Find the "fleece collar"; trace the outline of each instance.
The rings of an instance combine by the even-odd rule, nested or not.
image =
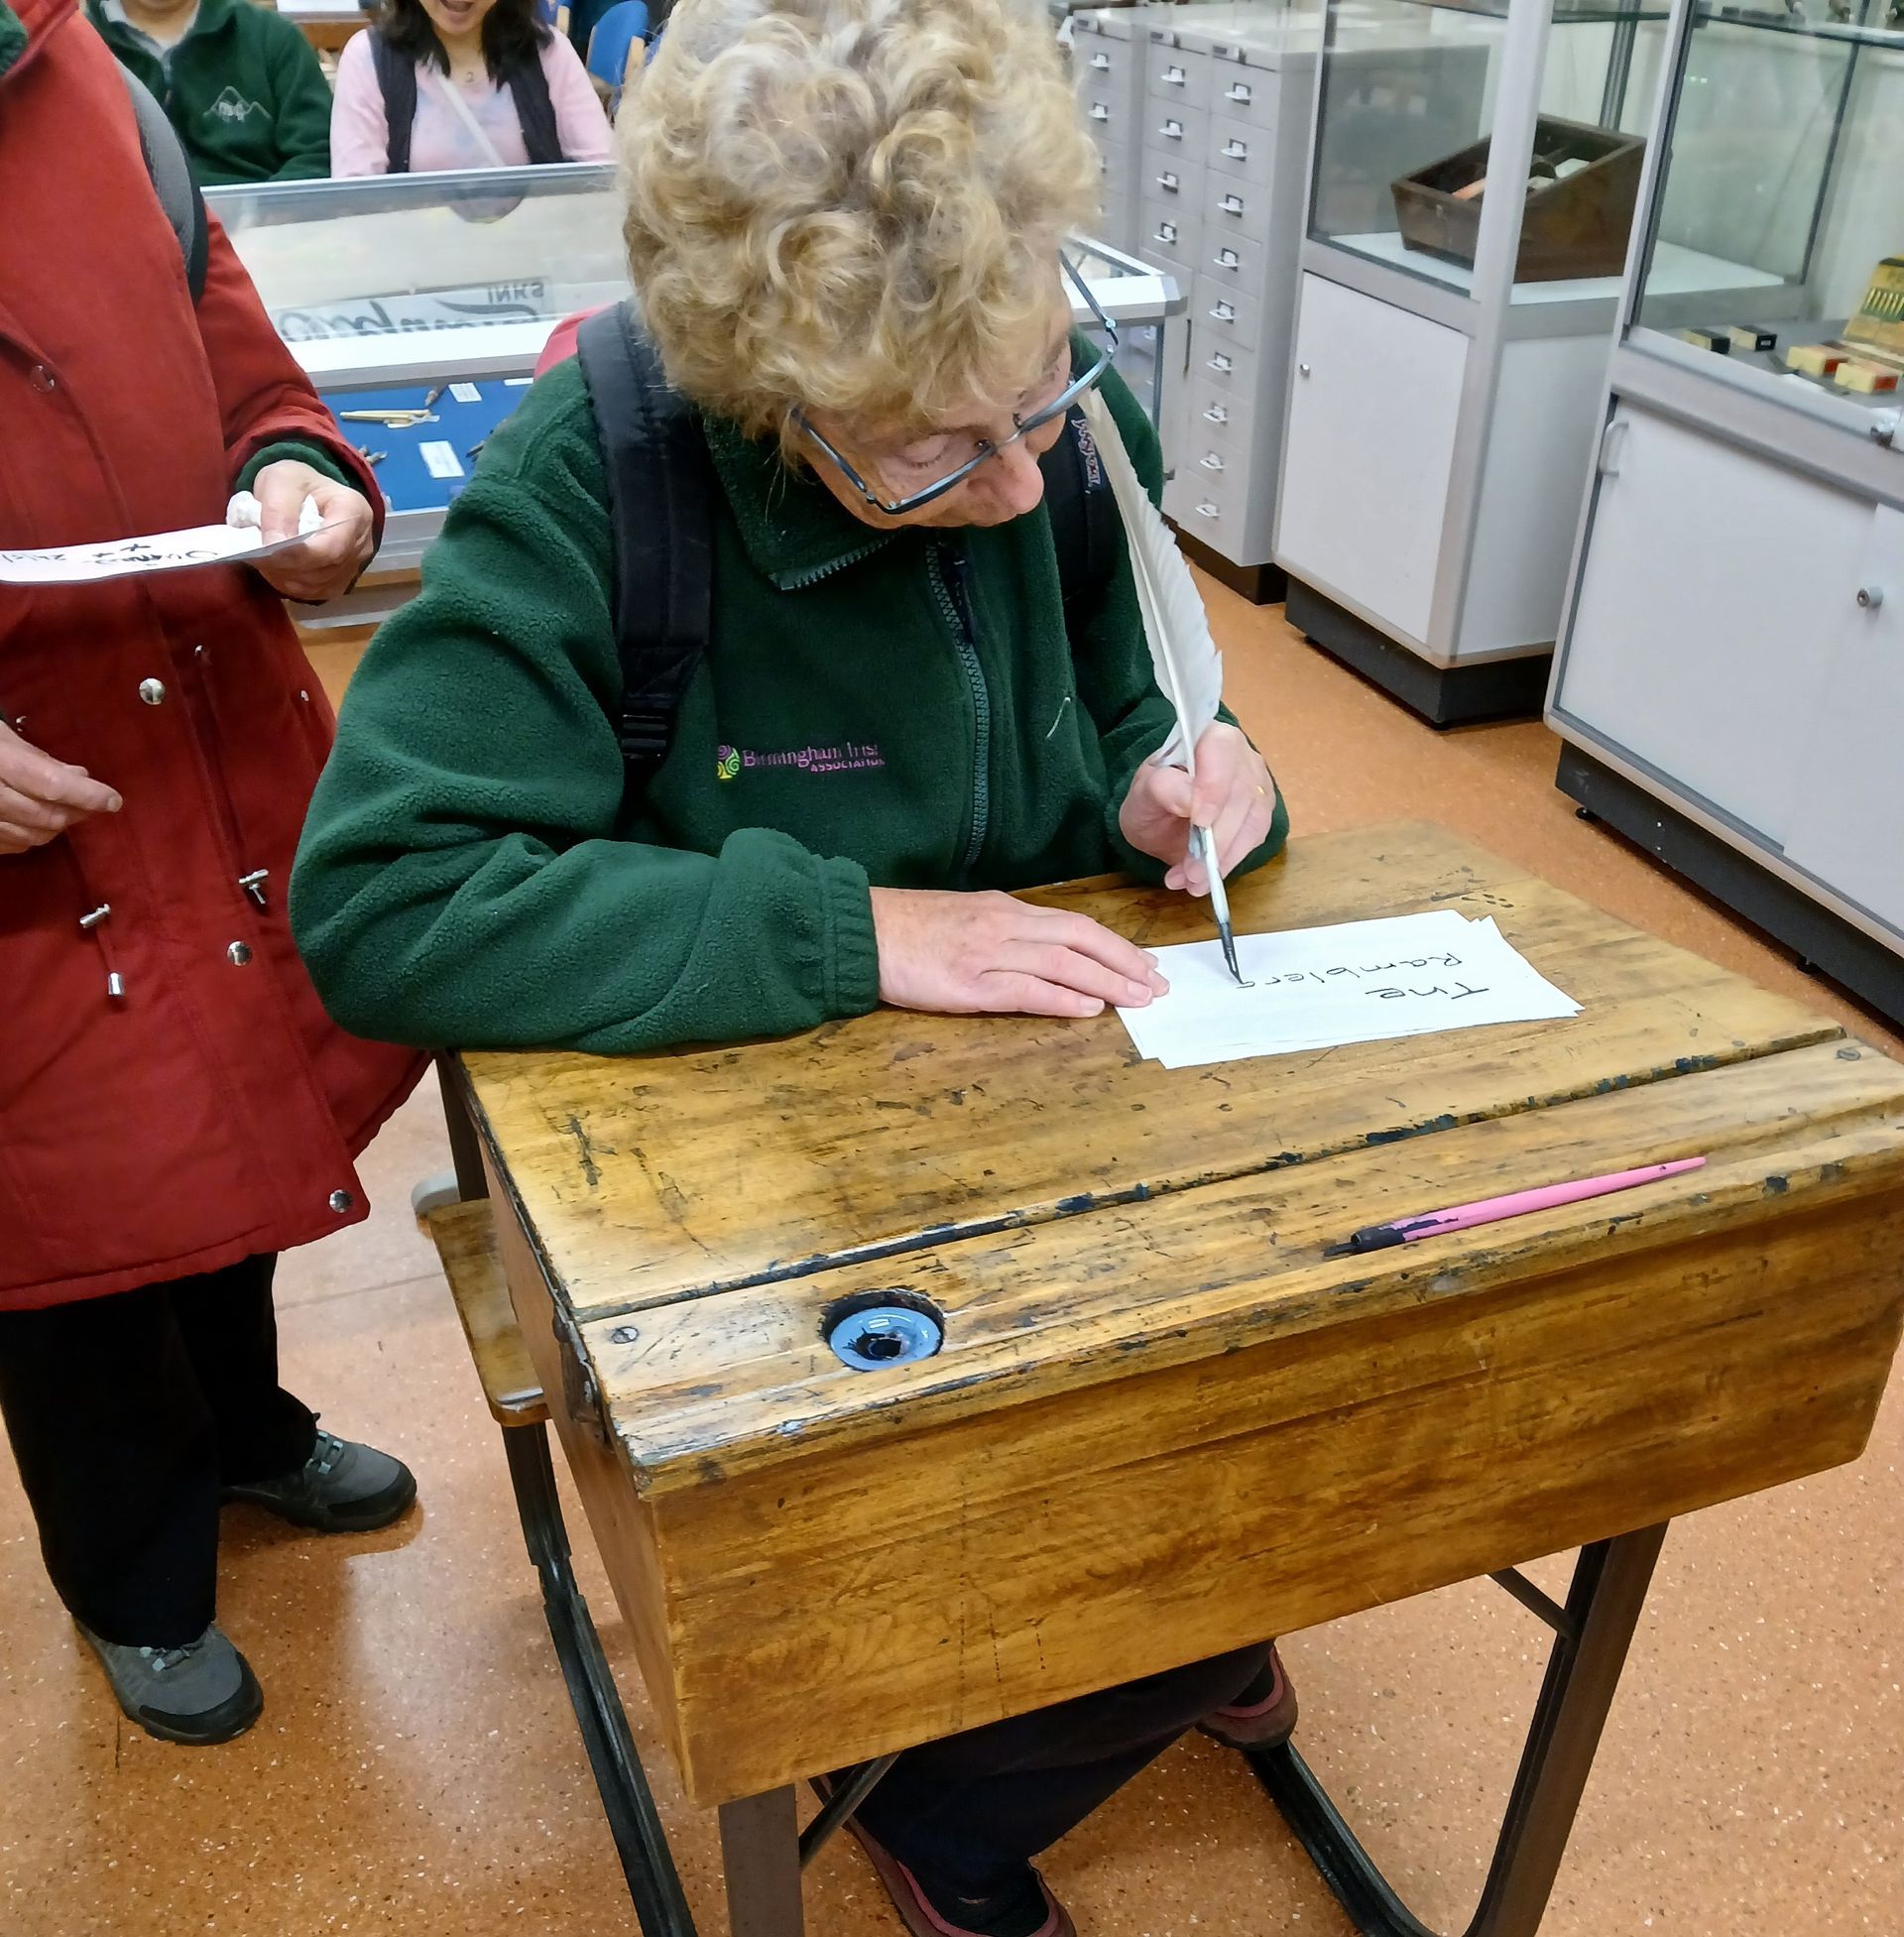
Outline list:
[[[813,476],[784,462],[776,438],[748,439],[730,420],[702,414],[705,439],[750,560],[781,590],[799,589],[882,549],[896,534],[873,530],[852,516]]]

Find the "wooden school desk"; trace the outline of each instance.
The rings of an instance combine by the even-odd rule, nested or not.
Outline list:
[[[1550,1666],[1474,1930],[1528,1937],[1544,1907],[1668,1519],[1855,1457],[1872,1423],[1904,1310],[1904,1070],[1828,1020],[1627,926],[1430,826],[1400,825],[1307,840],[1233,891],[1240,929],[1290,927],[1444,907],[1496,920],[1539,969],[1585,1005],[1578,1017],[1172,1072],[1136,1059],[1122,1025],[879,1013],[789,1039],[610,1061],[571,1054],[469,1054],[460,1067],[464,1195],[440,1232],[505,1438],[570,1691],[648,1937],[684,1937],[693,1928],[592,1627],[569,1578],[541,1418],[552,1417],[685,1792],[720,1812],[735,1937],[792,1937],[800,1928],[794,1783],[930,1739],[1488,1572],[1557,1633]],[[1356,1227],[1520,1186],[1704,1152],[1708,1168],[1632,1192],[1362,1258],[1323,1255]],[[1362,1930],[1419,1934],[1291,1747],[1255,1767]],[[944,1349],[923,1362],[850,1372],[822,1341],[842,1302],[876,1294],[942,1313]],[[1208,936],[1207,910],[1184,896],[1097,883],[1046,894],[1149,944]],[[1536,1555],[1583,1549],[1564,1607],[1512,1569]]]

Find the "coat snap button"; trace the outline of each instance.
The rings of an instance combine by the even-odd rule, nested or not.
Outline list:
[[[146,678],[139,683],[138,692],[140,699],[149,706],[157,706],[163,704],[167,697],[167,690],[163,683],[155,678]]]
[[[352,1209],[354,1205],[353,1194],[347,1190],[339,1189],[330,1193],[328,1200],[329,1207],[333,1212],[341,1214]]]
[[[235,966],[246,966],[252,959],[252,951],[249,945],[242,941],[235,941],[228,946],[227,953],[229,961]]]
[[[30,381],[34,388],[44,394],[52,393],[58,387],[58,378],[45,364],[35,364],[30,372]]]

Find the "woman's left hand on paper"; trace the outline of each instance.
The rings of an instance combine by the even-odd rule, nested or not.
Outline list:
[[[374,519],[371,506],[361,493],[297,460],[280,460],[261,469],[252,487],[260,503],[262,537],[268,545],[296,537],[305,499],[314,503],[322,525],[301,543],[257,560],[255,568],[282,596],[301,602],[318,603],[346,593],[369,562],[373,552]]]
[[[1241,729],[1220,720],[1208,727],[1196,745],[1196,781],[1179,768],[1140,764],[1120,811],[1120,829],[1130,846],[1168,864],[1164,885],[1200,896],[1208,891],[1204,862],[1186,857],[1192,825],[1210,827],[1225,876],[1268,835],[1276,803],[1275,785],[1263,760]]]

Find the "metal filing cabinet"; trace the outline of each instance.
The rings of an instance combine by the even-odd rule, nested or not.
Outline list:
[[[1076,15],[1074,48],[1088,108],[1100,98],[1088,81],[1090,56],[1114,34],[1134,34],[1139,136],[1136,146],[1134,252],[1170,271],[1189,299],[1189,318],[1164,428],[1167,514],[1223,576],[1257,597],[1277,595],[1269,568],[1302,220],[1302,192],[1313,99],[1317,16],[1245,1],[1233,5],[1148,6]],[[1106,160],[1106,182],[1124,180],[1114,107],[1111,119],[1091,122]]]
[[[1072,59],[1082,113],[1097,145],[1103,174],[1102,217],[1097,231],[1116,248],[1131,251],[1137,235],[1144,43],[1131,9],[1082,12],[1073,17]]]

